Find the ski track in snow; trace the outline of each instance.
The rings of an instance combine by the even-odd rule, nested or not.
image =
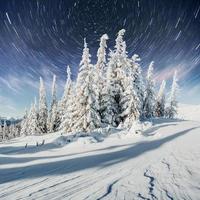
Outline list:
[[[150,179],[149,182],[149,187],[148,185],[149,191],[149,195],[150,195],[152,199],[158,199],[154,194],[154,188],[155,184],[154,181],[155,183],[155,178],[148,173],[151,171],[147,170],[146,170],[144,174],[144,176]]]
[[[111,193],[112,191],[113,186],[120,180],[116,180],[110,184],[109,185],[107,188],[107,189],[106,193],[101,196],[102,197],[97,198],[97,200],[101,200],[102,199]]]
[[[200,130],[198,122],[186,121],[179,121],[169,122],[165,121],[154,125],[152,129],[141,135],[120,135],[123,137],[113,136],[109,137],[103,142],[92,144],[74,143],[60,148],[52,149],[44,148],[38,149],[32,154],[34,150],[32,147],[23,150],[25,141],[20,139],[12,145],[16,147],[16,155],[14,148],[10,150],[5,148],[11,144],[0,144],[0,177],[0,199],[4,200],[17,199],[15,200],[44,199],[72,199],[79,200],[125,199],[129,200],[134,199],[154,200],[165,199],[173,200],[178,199],[198,199],[200,180],[200,147]],[[22,160],[17,163],[17,159]],[[53,156],[48,158],[44,156]],[[139,148],[143,148],[142,152]],[[49,142],[51,144],[52,138]]]

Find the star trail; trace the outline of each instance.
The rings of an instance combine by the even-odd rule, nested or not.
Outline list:
[[[96,59],[96,53],[99,43],[100,36],[106,32],[109,36],[108,47],[113,48],[116,33],[122,28],[126,29],[125,39],[127,44],[127,50],[130,55],[136,53],[140,55],[142,68],[144,73],[151,60],[155,61],[155,78],[159,84],[165,78],[170,84],[170,79],[175,69],[178,71],[179,81],[181,88],[180,100],[187,103],[200,103],[200,0],[173,0],[169,1],[147,0],[74,0],[9,0],[5,1],[0,1],[0,115],[7,116],[18,116],[22,115],[24,108],[29,105],[33,98],[37,95],[37,91],[39,76],[42,76],[45,80],[47,89],[50,86],[53,74],[57,74],[58,82],[59,96],[61,94],[66,77],[66,66],[70,65],[72,69],[73,80],[76,78],[78,67],[81,57],[84,36],[86,37],[92,56],[92,62],[95,63]]]

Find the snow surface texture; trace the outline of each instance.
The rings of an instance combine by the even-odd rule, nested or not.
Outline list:
[[[178,115],[179,118],[182,119],[196,121],[200,121],[200,105],[191,105],[183,104],[179,104]]]
[[[194,121],[178,120],[152,120],[152,127],[148,122],[144,128],[138,125],[140,132],[135,135],[135,129],[128,132],[117,130],[100,130],[105,133],[101,138],[98,129],[93,137],[89,136],[81,137],[74,137],[59,133],[48,134],[44,136],[32,136],[16,138],[0,145],[0,199],[22,199],[26,200],[31,199],[92,199],[147,199],[169,199],[173,200],[180,199],[199,199],[200,185],[200,124],[197,117]],[[185,108],[185,111],[198,110],[191,106],[190,108]],[[197,113],[188,112],[192,120],[192,114],[198,115]],[[183,117],[187,113],[181,113]]]

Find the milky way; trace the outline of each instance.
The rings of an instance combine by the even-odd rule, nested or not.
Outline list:
[[[112,0],[81,0],[77,1],[65,0],[8,0],[4,1],[0,1],[0,102],[0,115],[8,115],[21,114],[24,107],[29,105],[34,96],[37,95],[36,89],[38,85],[39,76],[43,76],[48,87],[54,73],[58,76],[59,92],[60,94],[66,77],[66,65],[71,65],[74,80],[76,76],[81,55],[83,44],[83,38],[86,37],[94,62],[99,41],[99,37],[106,32],[110,38],[108,42],[109,49],[113,47],[114,41],[116,34],[120,29],[125,28],[126,32],[125,38],[129,54],[138,53],[142,60],[141,64],[144,72],[150,61],[155,61],[156,78],[158,82],[163,79],[169,79],[175,69],[179,72],[180,85],[188,95],[194,95],[200,91],[200,1],[188,0],[174,1],[165,0],[161,1],[155,0]],[[196,104],[200,96],[196,95],[192,99]],[[187,88],[191,88],[189,92]]]

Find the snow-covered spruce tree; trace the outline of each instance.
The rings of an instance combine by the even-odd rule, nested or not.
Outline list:
[[[169,98],[169,105],[166,110],[166,116],[169,118],[174,118],[177,113],[178,104],[177,99],[177,94],[179,89],[177,76],[177,72],[175,71],[174,73],[173,80],[171,88],[171,90]]]
[[[95,91],[96,93],[96,101],[98,111],[101,117],[102,109],[102,97],[103,89],[105,86],[106,79],[105,75],[106,67],[106,52],[108,36],[109,35],[105,34],[100,38],[100,43],[99,48],[97,52],[97,62],[93,70],[94,70],[94,83],[93,87],[96,87]]]
[[[56,75],[54,75],[53,78],[52,86],[51,97],[51,103],[48,117],[47,124],[48,128],[48,132],[52,132],[56,131],[59,125],[58,107],[58,106],[56,94]]]
[[[163,80],[159,90],[158,94],[156,98],[155,114],[156,117],[164,117],[165,115],[165,88],[166,84],[165,80]]]
[[[126,53],[126,46],[125,42],[123,38],[125,33],[125,29],[121,29],[118,33],[117,37],[115,41],[115,52],[117,56],[119,56],[120,59],[120,56]]]
[[[36,134],[41,133],[41,130],[38,125],[38,115],[37,111],[36,100],[35,101],[33,104],[31,104],[30,112],[29,110],[28,120],[27,122],[28,126],[27,130],[26,135],[32,135]]]
[[[101,112],[102,122],[109,125],[113,126],[117,126],[117,119],[119,112],[119,102],[117,102],[115,96],[116,98],[117,91],[116,93],[115,82],[114,69],[113,65],[114,59],[113,59],[109,61],[108,67],[106,75],[106,84],[102,92],[102,108]],[[112,50],[110,53],[110,57],[112,57],[111,54],[113,54]]]
[[[58,104],[59,113],[60,121],[61,125],[65,120],[65,116],[64,118],[65,115],[68,103],[67,103],[70,98],[70,96],[72,92],[72,84],[71,75],[71,71],[69,66],[67,66],[67,80],[64,88],[64,92],[62,97]]]
[[[32,118],[30,117],[32,117],[33,103],[31,103],[29,111],[27,113],[26,125],[28,125],[24,128],[26,129],[24,133],[26,135],[31,135],[30,130],[31,129],[30,125],[32,122]],[[38,122],[34,125],[38,126]],[[37,115],[36,120],[38,117],[38,112]],[[22,135],[22,131],[21,129],[21,133]]]
[[[3,131],[3,140],[4,140],[8,139],[9,131],[8,124],[7,126],[6,120],[4,120]]]
[[[9,137],[9,139],[14,138],[17,136],[17,130],[15,124],[11,124],[9,127],[10,132]]]
[[[29,118],[28,120],[28,114],[27,109],[25,109],[25,113],[22,121],[21,122],[21,128],[20,135],[27,135],[28,123]]]
[[[63,97],[61,101],[61,108],[60,112],[62,116],[61,117],[61,124],[60,129],[64,129],[67,132],[71,132],[71,127],[73,123],[72,120],[72,115],[73,111],[75,108],[76,100],[74,96],[75,95],[73,81],[72,83],[71,76],[71,71],[69,65],[67,68],[67,79],[66,83]]]
[[[4,140],[3,139],[3,128],[1,124],[0,125],[0,141]]]
[[[44,83],[42,78],[40,76],[40,80],[39,97],[39,103],[38,120],[38,127],[41,133],[47,133],[47,124],[48,112],[46,98],[46,93]]]
[[[149,66],[146,78],[146,82],[144,94],[143,111],[143,118],[150,118],[154,116],[155,102],[155,92],[154,85],[153,72],[153,68],[154,62],[152,61]]]
[[[118,35],[115,41],[116,41],[115,47],[114,51],[111,51],[109,55],[109,62],[108,62],[106,86],[104,89],[103,93],[102,108],[103,108],[102,113],[102,121],[113,126],[118,126],[118,125],[121,121],[122,120],[120,114],[122,109],[120,103],[124,89],[124,85],[126,77],[126,75],[125,71],[128,65],[127,60],[126,44],[123,38],[125,32],[124,28],[118,32]]]
[[[76,104],[77,106],[76,99],[75,91],[74,87],[75,88],[74,84],[72,84],[72,94],[71,92],[70,97],[68,101],[67,102],[67,107],[66,112],[65,112],[63,117],[62,118],[62,122],[60,126],[60,129],[63,130],[68,133],[73,131],[73,127],[74,123],[73,120],[74,114],[76,110]]]
[[[87,46],[86,40],[84,38],[84,47],[83,52],[82,59],[80,63],[80,67],[76,85],[76,103],[73,110],[72,117],[72,131],[81,131],[88,132],[96,128],[99,128],[100,126],[101,121],[96,103],[96,97],[94,89],[94,84],[93,79],[94,81],[93,70],[93,65],[90,64],[90,58],[89,49]]]
[[[124,127],[130,128],[132,126],[133,122],[140,119],[140,116],[142,107],[142,103],[143,93],[142,94],[143,88],[142,82],[141,71],[140,66],[138,62],[140,59],[138,55],[133,55],[129,62],[130,65],[127,71],[127,73],[124,85],[124,90],[122,98],[120,104],[121,102],[122,108],[122,112],[120,115],[122,118],[124,123]]]
[[[136,54],[134,54],[130,60],[131,61],[130,74],[133,74],[133,80],[136,92],[137,92],[138,97],[140,101],[138,107],[139,105],[140,111],[140,115],[142,115],[142,111],[144,95],[144,88],[145,88],[142,74],[142,70],[140,65],[139,62],[141,61],[140,57]]]

